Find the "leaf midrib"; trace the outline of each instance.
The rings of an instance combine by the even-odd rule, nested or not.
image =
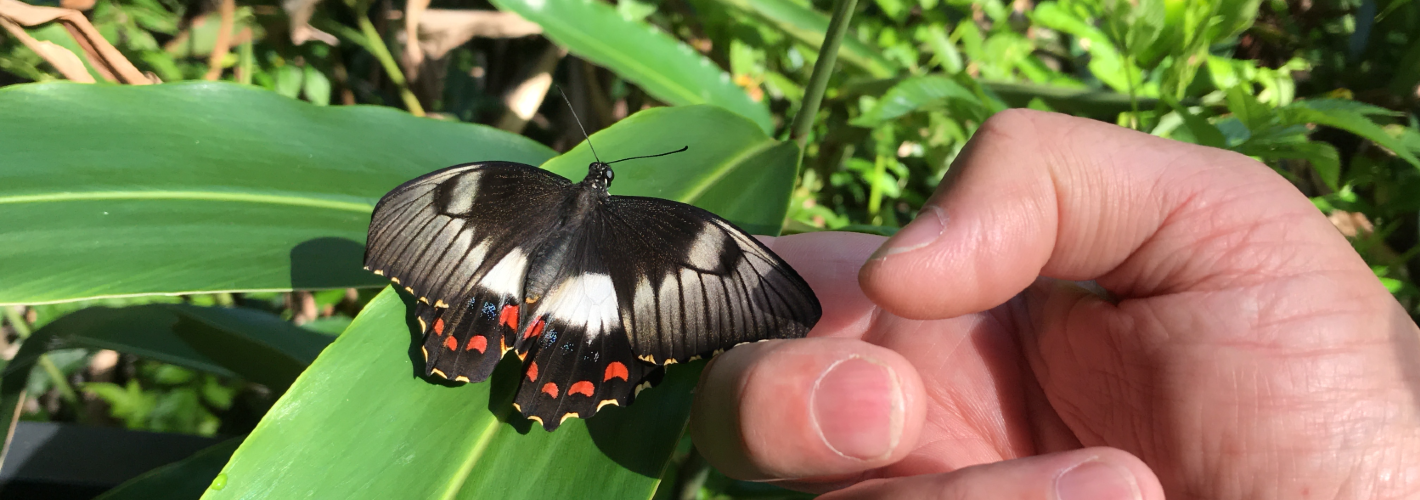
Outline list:
[[[79,201],[119,200],[184,200],[221,201],[311,207],[368,214],[373,211],[374,203],[361,203],[324,198],[236,192],[172,190],[142,190],[140,191],[95,191],[67,192],[27,195],[0,196],[0,205],[13,204]]]
[[[447,489],[438,497],[444,499],[452,499],[461,491],[468,477],[481,459],[497,432],[502,419],[495,415],[490,415],[482,431],[456,472],[456,476],[447,482]]]
[[[754,147],[744,149],[737,155],[724,161],[726,168],[714,168],[710,174],[703,177],[700,181],[693,185],[677,199],[683,203],[692,204],[702,195],[726,176],[744,166],[746,160],[783,143],[767,138]]]

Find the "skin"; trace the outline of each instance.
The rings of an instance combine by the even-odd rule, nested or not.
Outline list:
[[[1166,140],[1100,122],[1026,110],[1010,110],[985,122],[920,215],[892,239],[849,233],[814,233],[773,239],[770,246],[797,269],[818,293],[825,314],[807,339],[743,345],[716,358],[703,374],[692,417],[692,434],[703,455],[726,475],[827,494],[821,498],[1060,499],[1374,499],[1420,496],[1420,331],[1341,235],[1298,190],[1265,166],[1234,153]]]

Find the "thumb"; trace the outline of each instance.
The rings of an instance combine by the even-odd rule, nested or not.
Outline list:
[[[1125,452],[1111,448],[1087,448],[968,467],[948,473],[923,475],[863,482],[848,488],[820,496],[821,500],[928,498],[944,500],[1008,499],[1031,500],[1164,500],[1164,494],[1156,476],[1137,458]]]

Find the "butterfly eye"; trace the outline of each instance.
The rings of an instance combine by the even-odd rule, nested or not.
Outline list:
[[[614,176],[614,172],[609,168],[605,170],[605,177],[607,182],[609,183],[613,180]]]

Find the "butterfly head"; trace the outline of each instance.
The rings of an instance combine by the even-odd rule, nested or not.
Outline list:
[[[614,173],[611,167],[608,163],[598,161],[590,164],[588,172],[582,183],[586,185],[604,190],[609,188],[614,178]]]

